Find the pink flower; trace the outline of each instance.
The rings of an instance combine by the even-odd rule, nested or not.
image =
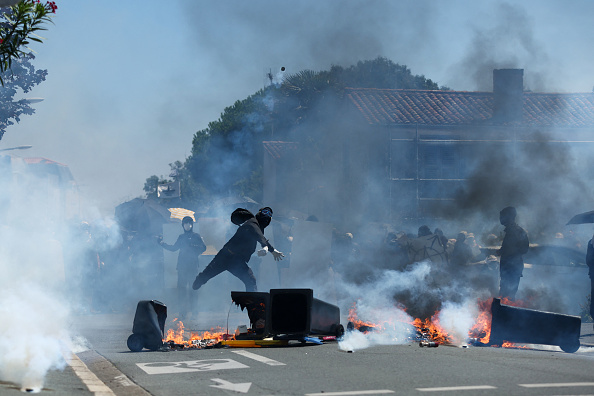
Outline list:
[[[47,2],[46,3],[46,7],[50,7],[49,8],[53,13],[55,13],[58,7],[54,1],[49,1]],[[38,1],[39,3],[39,0]]]

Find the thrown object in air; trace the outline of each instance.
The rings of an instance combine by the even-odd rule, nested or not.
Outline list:
[[[143,300],[138,302],[133,324],[133,334],[128,337],[127,341],[127,345],[130,350],[134,352],[138,352],[145,348],[152,350],[157,350],[163,346],[164,327],[167,316],[167,308],[162,302],[155,300]]]
[[[270,293],[262,292],[232,292],[231,296],[233,301],[243,309],[247,309],[253,331],[252,336],[256,338],[270,337],[299,340],[304,340],[306,336],[319,335],[330,335],[339,337],[344,334],[344,329],[340,322],[340,311],[338,307],[315,298],[312,289],[271,289]]]
[[[559,346],[564,352],[573,353],[579,349],[580,343],[581,318],[577,316],[541,311],[501,304],[501,299],[494,298],[491,307],[492,321],[489,345],[501,345],[503,341],[518,343],[553,345]]]

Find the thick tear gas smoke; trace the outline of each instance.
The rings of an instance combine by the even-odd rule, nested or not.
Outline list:
[[[24,283],[12,288],[6,286],[0,293],[1,304],[0,311],[3,323],[0,327],[0,376],[2,380],[16,383],[24,390],[37,392],[42,389],[46,373],[51,369],[63,369],[66,364],[62,353],[68,353],[69,339],[67,328],[67,321],[68,311],[64,303],[47,292],[40,289],[38,285],[30,283]]]
[[[3,205],[1,213],[0,238],[3,242],[0,248],[0,269],[3,275],[0,279],[0,351],[0,380],[12,382],[28,392],[38,392],[43,388],[44,378],[49,370],[62,368],[66,365],[64,357],[84,344],[84,340],[70,333],[70,312],[80,311],[89,290],[83,290],[81,282],[82,273],[93,268],[84,268],[86,263],[79,254],[85,249],[85,242],[79,236],[79,224],[72,228],[64,217],[65,209],[59,203],[69,187],[51,185],[48,180],[40,179],[24,171],[19,178],[4,177],[0,182]],[[115,231],[109,229],[103,221],[98,221],[94,228],[105,230],[102,242],[104,248],[114,243],[119,237]],[[4,169],[7,175],[11,175],[12,169]],[[14,158],[12,166],[16,167]]]
[[[475,30],[471,44],[465,56],[450,69],[451,86],[468,86],[470,77],[474,91],[491,91],[492,87],[491,74],[493,69],[506,68],[515,68],[530,65],[531,72],[527,77],[527,85],[534,90],[543,90],[548,78],[555,75],[555,64],[543,50],[541,45],[535,37],[532,29],[533,25],[526,10],[519,6],[508,3],[500,3],[494,11],[497,15],[494,26],[483,25],[474,29]]]
[[[415,318],[430,318],[438,312],[439,325],[448,333],[454,343],[463,344],[467,341],[469,331],[475,323],[478,313],[477,301],[481,291],[464,289],[461,294],[459,282],[451,283],[451,279],[445,279],[441,282],[436,282],[439,277],[429,262],[420,262],[411,266],[405,272],[386,270],[373,282],[357,285],[336,282],[342,291],[341,302],[342,309],[356,297],[356,314],[359,319],[375,324],[377,328],[364,334],[358,331],[348,331],[339,345],[341,350],[354,351],[375,345],[400,344],[409,343],[417,330],[412,324]]]
[[[549,243],[557,233],[565,231],[565,224],[577,208],[583,205],[584,195],[592,192],[585,180],[583,171],[578,166],[573,150],[568,146],[558,141],[550,134],[535,132],[530,138],[530,144],[520,141],[494,146],[477,148],[479,161],[468,166],[468,177],[464,185],[449,203],[434,206],[432,214],[439,218],[455,223],[462,219],[477,232],[491,233],[499,210],[508,205],[516,206],[525,225],[536,242]]]

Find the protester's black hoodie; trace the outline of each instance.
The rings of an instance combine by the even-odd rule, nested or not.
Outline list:
[[[258,242],[263,247],[267,246],[270,253],[275,249],[264,236],[264,228],[270,224],[270,218],[264,216],[259,213],[255,216],[246,209],[241,209],[241,215],[236,217],[241,219],[235,223],[244,220],[235,233],[224,246],[222,250],[226,250],[232,254],[238,256],[247,263],[252,255],[255,251]]]

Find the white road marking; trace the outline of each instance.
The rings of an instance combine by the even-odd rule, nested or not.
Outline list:
[[[236,351],[232,351],[232,352],[257,361],[273,366],[281,366],[286,364],[274,360],[269,358],[264,357],[248,351],[242,350],[238,350]]]
[[[115,396],[115,393],[104,383],[87,367],[85,363],[81,361],[79,357],[75,354],[71,354],[70,357],[65,357],[66,361],[72,368],[76,374],[78,376],[88,389],[88,390],[96,395],[101,396]]]
[[[334,392],[330,392],[314,393],[304,395],[306,396],[346,396],[351,395],[355,396],[360,395],[372,395],[383,394],[396,393],[391,390],[363,390],[361,391],[354,391]]]
[[[219,383],[219,385],[210,385],[210,387],[233,391],[234,392],[244,393],[248,393],[252,383],[237,383],[235,384],[222,379],[214,378],[210,380]]]
[[[122,374],[122,375],[114,377],[115,380],[122,386],[134,386],[134,384],[129,378]]]
[[[478,385],[476,386],[467,386],[445,387],[423,388],[417,388],[415,389],[422,392],[443,391],[457,391],[476,390],[497,389],[496,387],[487,385]]]
[[[574,382],[572,383],[552,383],[530,384],[518,384],[518,386],[529,388],[535,388],[558,387],[583,387],[594,386],[594,382]]]
[[[209,360],[199,360],[175,362],[163,362],[141,363],[137,363],[137,366],[148,374],[171,374],[208,371],[231,369],[250,368],[248,366],[230,359],[211,359]]]

